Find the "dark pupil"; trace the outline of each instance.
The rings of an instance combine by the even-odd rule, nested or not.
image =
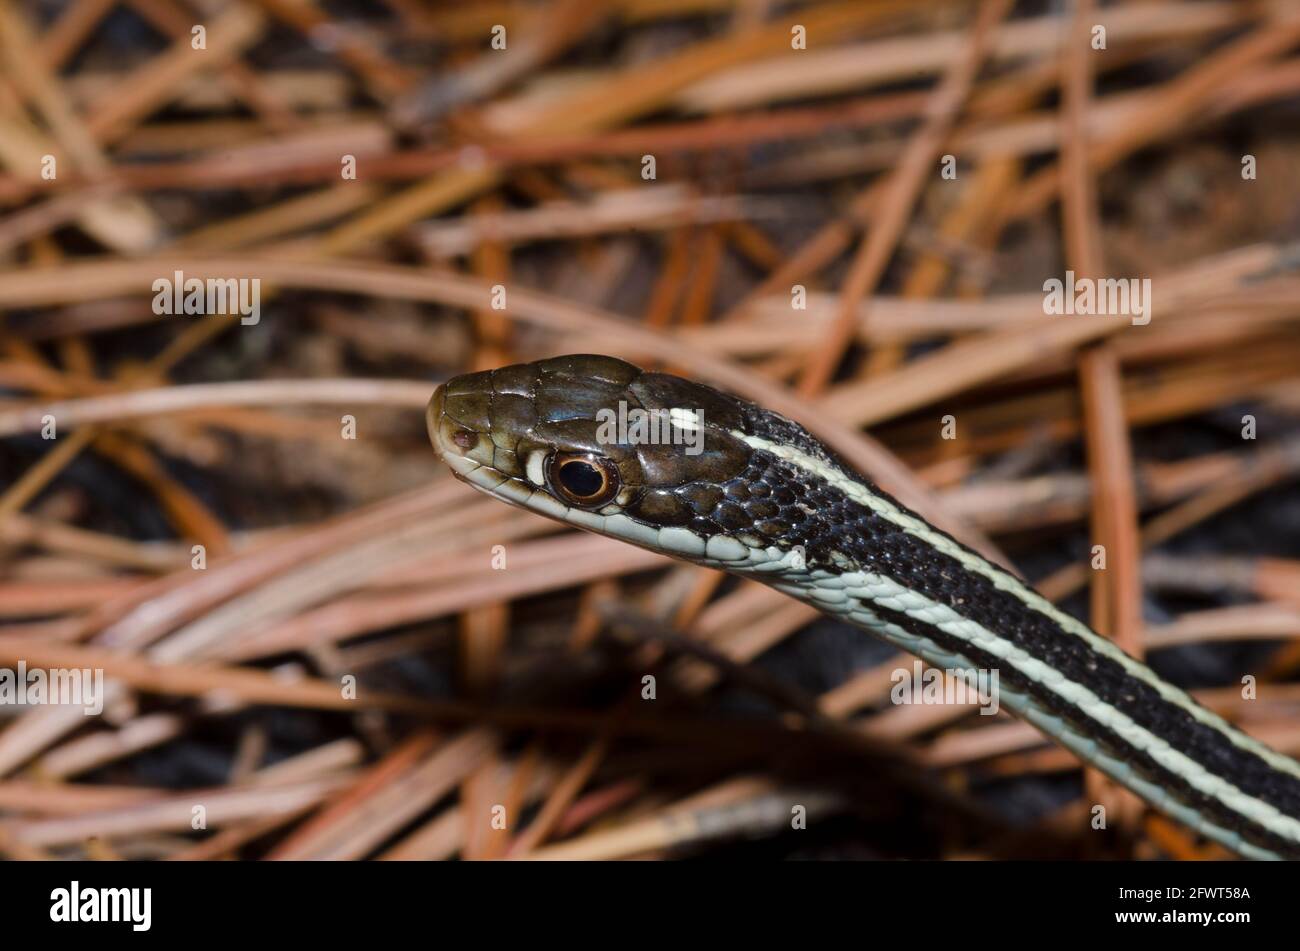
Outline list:
[[[594,496],[603,488],[604,481],[603,475],[599,469],[590,463],[578,461],[565,463],[561,468],[559,474],[559,480],[566,489],[576,497],[583,498]]]

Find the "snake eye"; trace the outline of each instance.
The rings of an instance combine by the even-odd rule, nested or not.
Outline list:
[[[602,457],[588,454],[560,453],[552,456],[548,468],[548,478],[554,492],[567,502],[576,506],[589,508],[603,505],[616,495],[620,486],[618,471],[612,462]]]

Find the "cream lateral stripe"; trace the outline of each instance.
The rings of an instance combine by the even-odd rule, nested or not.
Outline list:
[[[1028,679],[1051,690],[1072,706],[1111,731],[1204,794],[1215,799],[1269,831],[1293,841],[1300,841],[1300,820],[1287,816],[1274,806],[1250,796],[1190,758],[1116,708],[1104,702],[1092,690],[1064,676],[1060,671],[945,605],[933,601],[888,577],[868,572],[850,572],[841,576],[849,596],[897,611],[1004,660]]]
[[[1116,780],[1126,784],[1154,806],[1193,829],[1198,830],[1246,857],[1260,860],[1277,859],[1278,855],[1244,839],[1236,831],[1220,825],[1177,798],[1167,789],[1145,778],[1127,762],[1111,754],[1094,740],[1082,734],[1070,723],[1054,713],[1034,697],[1002,685],[999,689],[1000,700],[1050,737],[1054,737],[1083,760],[1092,763]],[[846,619],[859,626],[872,631],[893,645],[917,656],[936,668],[974,669],[980,666],[964,655],[951,652],[925,636],[911,632],[881,618],[865,603],[857,598],[839,610]]]
[[[1272,750],[1232,727],[1222,718],[1191,700],[1184,692],[1162,680],[1144,665],[1131,658],[1110,641],[1098,635],[1076,619],[1061,611],[1035,591],[937,531],[921,519],[902,511],[888,500],[870,491],[866,486],[837,469],[796,448],[733,430],[730,434],[752,447],[766,451],[827,482],[853,499],[959,563],[968,570],[989,580],[994,586],[1015,596],[1030,608],[1052,619],[1064,630],[1081,638],[1094,650],[1119,664],[1131,675],[1155,689],[1163,699],[1180,707],[1200,722],[1217,730],[1232,744],[1256,755],[1277,769],[1300,779],[1300,762]]]

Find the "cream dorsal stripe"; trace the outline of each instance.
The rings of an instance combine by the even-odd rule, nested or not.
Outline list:
[[[903,529],[910,535],[957,561],[966,569],[988,580],[999,589],[1016,597],[1031,609],[1048,617],[1068,633],[1084,640],[1091,649],[1121,665],[1127,673],[1156,690],[1163,699],[1180,707],[1200,722],[1219,731],[1233,744],[1260,757],[1277,769],[1300,779],[1300,762],[1280,754],[1230,726],[1225,720],[1195,702],[1183,691],[1163,680],[1147,667],[1136,661],[1117,647],[1016,579],[917,517],[907,512],[842,471],[795,447],[776,443],[734,430],[731,434],[753,447],[770,453],[829,483],[849,497]]]
[[[1246,857],[1263,860],[1279,858],[1276,854],[1246,841],[1236,832],[1207,818],[1163,786],[1147,779],[1121,758],[1110,754],[1094,740],[1054,713],[1030,694],[1021,693],[1003,684],[1000,689],[1001,701],[1048,735],[1054,737],[1082,758],[1095,763],[1110,777],[1133,789],[1158,808],[1194,828],[1200,827],[1215,838]],[[975,669],[978,665],[967,655],[944,648],[928,637],[907,630],[882,618],[864,602],[849,602],[835,610],[850,622],[870,631],[897,647],[919,657],[938,669]],[[809,600],[791,584],[787,591],[804,600]]]
[[[1172,773],[1179,775],[1200,793],[1212,797],[1279,836],[1300,841],[1300,820],[1286,815],[1271,804],[1252,797],[1172,747],[1168,741],[1151,732],[1118,709],[1104,702],[1089,688],[1060,675],[1058,671],[1014,645],[1001,636],[885,576],[868,572],[842,574],[847,590],[867,602],[894,610],[935,628],[996,657],[1022,673],[1027,679],[1045,686],[1080,711],[1149,756]]]

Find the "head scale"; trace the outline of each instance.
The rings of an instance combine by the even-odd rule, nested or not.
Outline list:
[[[616,358],[594,355],[572,355],[454,377],[435,392],[426,416],[433,445],[459,478],[510,503],[597,532],[694,560],[731,565],[792,547],[801,523],[813,512],[800,479],[782,461],[745,441],[761,425],[791,427],[815,444],[799,427],[746,402],[689,380],[643,370]],[[659,427],[639,434],[629,425],[620,431],[615,421],[637,419],[657,418]]]

